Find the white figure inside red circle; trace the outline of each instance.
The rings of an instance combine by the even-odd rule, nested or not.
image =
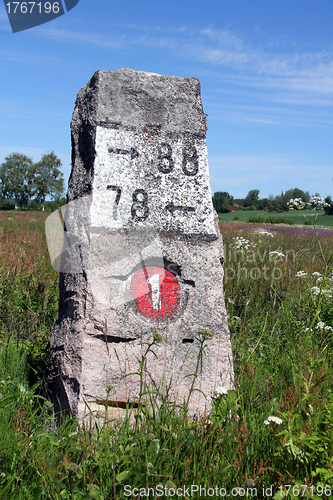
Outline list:
[[[154,266],[147,266],[139,269],[133,274],[130,287],[130,294],[135,301],[135,310],[150,319],[154,320],[170,318],[176,314],[180,300],[180,286],[177,277],[165,268]]]

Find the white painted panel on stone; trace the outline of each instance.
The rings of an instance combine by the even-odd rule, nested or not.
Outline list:
[[[216,236],[212,203],[212,197],[209,181],[208,159],[207,148],[204,139],[184,136],[166,136],[112,129],[96,126],[96,154],[94,166],[93,197],[91,208],[91,223],[92,227],[114,230],[122,228],[131,229],[157,229],[161,231],[170,231],[185,234],[195,234]]]

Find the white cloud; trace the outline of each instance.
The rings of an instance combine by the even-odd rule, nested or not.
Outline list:
[[[285,38],[265,39],[260,37],[261,42],[252,42],[229,27],[219,30],[208,27],[201,29],[189,26],[163,28],[155,26],[122,25],[105,21],[98,27],[91,24],[84,26],[77,24],[80,28],[73,31],[66,29],[57,29],[52,25],[48,30],[44,27],[34,30],[30,35],[51,39],[60,43],[70,42],[98,47],[110,51],[123,49],[130,50],[140,50],[147,47],[170,53],[176,57],[196,64],[197,74],[211,72],[215,86],[220,86],[221,92],[216,101],[221,103],[221,93],[246,97],[246,105],[253,102],[253,108],[241,106],[242,100],[238,99],[236,107],[230,102],[230,111],[220,118],[233,123],[279,125],[289,125],[305,127],[332,126],[332,119],[326,107],[333,107],[333,49],[312,50]],[[27,62],[38,65],[69,65],[82,66],[85,60],[68,61],[55,57],[13,52],[5,52],[0,57],[17,62]],[[298,113],[301,106],[304,112],[303,117]],[[276,105],[274,110],[265,103]],[[110,26],[114,34],[109,36]]]
[[[295,47],[292,41],[285,41],[281,44],[266,40],[266,43],[255,44],[243,38],[229,27],[219,30],[215,30],[209,27],[200,30],[192,27],[181,26],[177,28],[162,28],[155,26],[122,25],[105,23],[91,31],[82,26],[80,31],[44,27],[34,30],[33,35],[48,38],[61,43],[75,42],[111,50],[123,48],[146,46],[164,49],[184,59],[199,62],[223,69],[223,81],[246,87],[273,91],[292,93],[293,97],[301,97],[307,102],[315,96],[325,96],[333,103],[333,50],[310,51],[299,45]],[[10,54],[11,59],[20,61],[27,54]],[[114,27],[112,37],[108,32],[110,26]],[[57,62],[57,58],[50,57],[48,62]]]

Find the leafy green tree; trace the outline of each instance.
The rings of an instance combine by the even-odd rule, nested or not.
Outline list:
[[[304,202],[308,203],[310,200],[310,196],[309,191],[304,192],[303,190],[296,188],[290,190],[291,194],[291,198],[293,199],[297,198],[301,198]]]
[[[267,209],[269,205],[269,201],[268,198],[263,198],[258,201],[258,206],[256,207],[260,210],[264,210]]]
[[[329,196],[325,198],[325,202],[329,205],[327,206],[325,206],[324,209],[325,215],[333,215],[333,203],[332,198],[333,197]]]
[[[64,190],[64,181],[62,172],[58,169],[62,166],[60,159],[56,156],[54,152],[42,155],[42,159],[31,167],[31,176],[33,180],[33,186],[32,191],[34,196],[39,202],[41,206],[41,210],[44,210],[46,197],[50,195],[53,200],[58,200],[62,197]]]
[[[233,202],[233,197],[227,192],[215,192],[213,196],[213,204],[215,209],[217,213],[225,213],[230,212],[230,206]]]
[[[274,196],[270,194],[269,201],[268,205],[269,211],[283,212],[289,210],[288,203],[290,199],[301,198],[305,202],[309,202],[310,198],[309,191],[305,192],[297,188],[293,188],[281,193],[281,195]]]
[[[16,152],[11,154],[5,158],[5,162],[2,163],[0,169],[0,185],[1,195],[6,199],[14,199],[15,203],[15,209],[17,209],[19,205],[26,205],[31,197],[31,188],[32,184],[31,175],[31,171],[33,164],[32,159],[22,154]]]
[[[259,196],[260,190],[254,189],[256,190],[250,190],[247,195],[244,201],[244,206],[253,206],[257,207],[259,203]]]

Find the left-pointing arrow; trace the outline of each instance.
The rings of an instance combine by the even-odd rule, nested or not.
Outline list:
[[[168,211],[173,215],[176,210],[186,212],[195,212],[195,208],[194,207],[176,206],[175,206],[173,202],[171,202],[164,208]]]
[[[109,148],[107,152],[112,153],[126,155],[130,155],[130,158],[133,159],[139,156],[139,154],[135,148],[130,148],[130,150],[125,150],[117,148]]]

